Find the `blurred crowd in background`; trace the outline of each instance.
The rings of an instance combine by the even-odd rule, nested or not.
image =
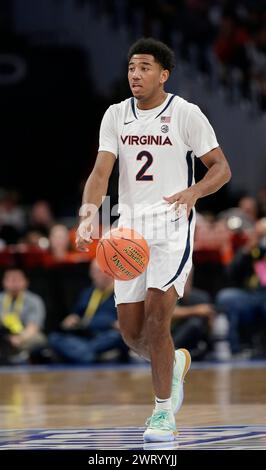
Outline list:
[[[75,248],[76,218],[69,226],[61,219],[56,217],[47,201],[41,200],[26,208],[18,202],[16,194],[2,190],[0,204],[0,270],[2,275],[3,291],[0,295],[0,363],[51,362],[95,363],[109,358],[107,352],[111,352],[110,358],[125,362],[138,359],[125,346],[120,336],[113,296],[113,284],[110,278],[100,271],[95,260],[97,240],[94,241],[89,252],[78,252]],[[195,239],[194,268],[186,287],[184,298],[177,303],[173,318],[173,336],[176,347],[188,346],[194,359],[228,359],[232,357],[265,357],[266,351],[266,189],[262,189],[257,198],[246,195],[240,198],[237,205],[215,214],[209,211],[198,212]],[[5,345],[15,335],[11,346],[1,348],[1,340]],[[22,335],[22,343],[16,344],[18,335]]]
[[[242,96],[249,101],[255,96],[260,109],[266,110],[266,0],[154,0],[152,6],[148,0],[125,1],[121,10],[121,2],[116,2],[88,0],[75,0],[81,6],[87,3],[93,4],[97,15],[108,14],[113,28],[118,28],[125,21],[129,32],[133,38],[137,30],[137,13],[142,10],[142,28],[144,36],[157,36],[172,47],[178,47],[181,58],[187,61],[196,60],[199,70],[207,75],[212,72],[212,59],[210,54],[211,50],[217,59],[219,65],[216,72],[219,76],[221,82],[229,91],[237,85]]]
[[[75,45],[62,46],[58,39],[53,46],[37,44],[25,35],[15,35],[15,24],[0,21],[0,54],[20,53],[30,64],[27,79],[7,85],[3,77],[6,71],[0,63],[0,97],[4,118],[0,139],[2,150],[0,185],[0,270],[2,285],[0,296],[0,364],[43,363],[95,363],[108,361],[129,362],[139,361],[132,351],[128,351],[121,338],[114,305],[112,280],[100,272],[95,261],[96,240],[88,253],[75,250],[75,233],[84,182],[92,169],[97,152],[100,119],[108,105],[129,96],[126,75],[104,96],[98,94],[83,51]],[[194,268],[187,284],[184,298],[177,304],[173,318],[173,336],[176,347],[188,347],[194,360],[212,359],[225,360],[232,358],[261,358],[266,356],[266,180],[265,187],[257,187],[257,194],[250,194],[244,189],[223,188],[217,194],[199,201],[194,254]],[[213,73],[213,56],[216,60],[215,67],[221,86],[234,95],[237,86],[239,99],[251,101],[262,114],[266,107],[266,6],[264,0],[165,0],[144,1],[72,0],[80,10],[89,3],[96,21],[101,17],[106,17],[113,29],[125,26],[132,41],[139,37],[139,18],[141,18],[141,34],[155,36],[173,47],[183,61],[196,63],[200,73],[207,77]],[[111,205],[116,204],[118,168],[116,164],[109,186]],[[11,18],[10,13],[13,1],[1,3],[2,18]],[[196,181],[204,175],[205,167],[196,161]]]

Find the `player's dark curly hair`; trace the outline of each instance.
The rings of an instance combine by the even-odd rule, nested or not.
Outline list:
[[[154,56],[155,61],[159,63],[163,68],[168,70],[171,73],[175,66],[175,57],[174,53],[167,45],[160,41],[156,40],[152,38],[141,38],[132,45],[129,50],[128,55],[128,62],[134,54],[149,54]]]

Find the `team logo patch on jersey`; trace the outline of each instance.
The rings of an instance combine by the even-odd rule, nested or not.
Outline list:
[[[170,123],[171,119],[171,117],[169,116],[161,116],[161,123]]]
[[[169,127],[170,126],[165,125],[161,126],[161,130],[163,133],[167,133],[169,131]]]

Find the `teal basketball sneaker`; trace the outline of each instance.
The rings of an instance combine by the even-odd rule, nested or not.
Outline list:
[[[179,349],[175,351],[175,362],[173,370],[173,376],[171,396],[172,402],[172,410],[175,415],[178,412],[182,405],[184,394],[183,387],[184,379],[190,367],[191,363],[191,357],[189,352],[185,349]]]
[[[147,427],[143,435],[144,442],[166,442],[173,441],[177,433],[176,425],[173,413],[171,410],[154,410],[152,416],[148,419],[146,423]]]

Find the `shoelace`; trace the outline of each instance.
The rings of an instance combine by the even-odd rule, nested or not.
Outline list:
[[[170,423],[169,422],[169,416],[168,411],[160,410],[155,412],[154,412],[152,416],[146,421],[146,425],[149,427],[171,429],[172,427]]]

